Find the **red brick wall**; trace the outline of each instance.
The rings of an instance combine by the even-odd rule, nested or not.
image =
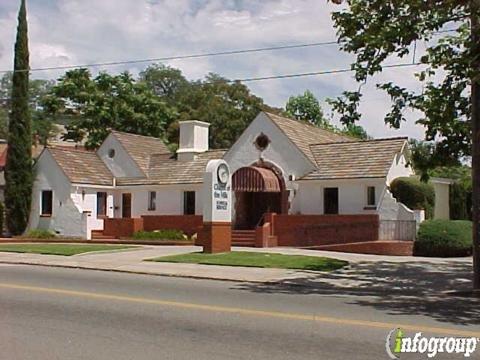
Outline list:
[[[378,240],[379,220],[378,215],[275,215],[272,217],[273,235],[277,236],[279,246],[310,246],[368,241],[373,241]]]
[[[203,220],[202,216],[198,215],[145,215],[147,216],[142,216],[144,229],[146,231],[150,231],[166,229],[174,229],[183,231],[186,234],[190,236],[194,234],[199,232],[199,230],[203,225]]]
[[[107,236],[112,236],[113,238],[126,237],[132,236],[134,232],[143,230],[143,219],[139,218],[108,218],[104,220],[104,227],[103,234]]]

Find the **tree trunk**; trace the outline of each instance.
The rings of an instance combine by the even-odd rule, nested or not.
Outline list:
[[[480,0],[472,0],[471,5],[471,14],[472,48],[474,57],[473,64],[473,71],[471,95],[472,109],[472,158],[473,204],[473,274],[474,272],[473,286],[474,290],[480,290]]]

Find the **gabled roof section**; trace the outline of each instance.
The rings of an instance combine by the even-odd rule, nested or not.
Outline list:
[[[111,131],[111,133],[121,144],[142,171],[147,175],[149,166],[150,158],[151,154],[170,154],[171,152],[162,140],[158,138],[127,133],[116,131]]]
[[[331,131],[320,128],[301,121],[291,119],[270,113],[264,112],[266,116],[274,122],[280,129],[305,155],[311,162],[315,164],[315,160],[309,146],[314,144],[338,142],[348,141],[352,142],[353,138],[348,136],[337,134]]]
[[[318,168],[300,179],[304,180],[350,179],[357,178],[381,178],[386,177],[392,165],[396,155],[402,152],[407,143],[407,138],[402,137],[400,138],[380,139],[360,141],[341,142],[311,145],[310,148]]]
[[[117,178],[117,185],[162,185],[185,184],[199,184],[203,182],[203,176],[207,164],[209,160],[222,158],[227,150],[211,150],[197,155],[195,160],[189,161],[178,161],[174,155],[166,154],[156,154],[151,156],[149,169],[147,178]]]
[[[99,158],[95,152],[70,148],[52,147],[48,147],[46,148],[71,182],[72,183],[99,185],[105,185],[109,186],[113,185],[113,176],[101,159]]]

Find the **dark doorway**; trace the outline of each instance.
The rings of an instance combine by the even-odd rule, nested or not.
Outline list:
[[[131,193],[123,193],[122,196],[122,217],[125,218],[131,218]]]
[[[338,214],[339,205],[338,202],[338,188],[324,188],[324,214]]]
[[[264,214],[269,212],[282,213],[281,201],[282,199],[280,191],[276,193],[260,192],[236,192],[236,214],[235,229],[254,229],[260,222]]]

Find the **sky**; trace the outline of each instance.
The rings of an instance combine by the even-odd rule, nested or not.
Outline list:
[[[35,68],[142,59],[199,53],[329,41],[337,39],[330,12],[342,10],[338,6],[323,0],[33,0],[27,0],[29,31],[30,67]],[[212,71],[230,79],[238,79],[349,68],[353,56],[345,53],[336,45],[255,53],[171,61],[164,63],[180,69],[188,79],[199,79]],[[391,81],[415,90],[422,90],[413,76],[414,68],[397,68],[386,70],[361,87],[364,94],[360,110],[364,114],[360,123],[372,137],[408,136],[421,139],[424,132],[422,127],[415,124],[418,114],[407,112],[408,120],[398,131],[385,125],[383,119],[391,101],[383,92],[376,89],[375,83]],[[337,119],[331,112],[324,99],[336,97],[346,90],[358,90],[358,84],[352,79],[352,73],[253,82],[247,84],[253,93],[261,97],[271,106],[284,107],[290,96],[302,94],[307,88],[319,99],[326,115],[332,117],[332,122],[337,125]],[[0,0],[0,70],[12,70],[13,55],[19,0]],[[135,74],[143,70],[149,63],[92,68],[91,72],[105,71],[116,73],[127,70]],[[65,71],[32,72],[31,78],[59,78]],[[391,63],[408,62],[412,59],[390,59]]]

